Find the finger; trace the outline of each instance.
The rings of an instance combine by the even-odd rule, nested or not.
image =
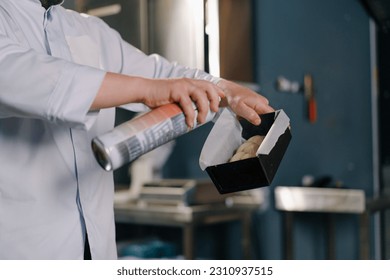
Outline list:
[[[187,126],[191,129],[194,127],[195,119],[195,110],[194,105],[192,101],[189,97],[190,96],[184,96],[180,99],[179,104],[185,116]]]
[[[254,109],[256,113],[260,114],[264,114],[268,113],[273,112],[276,110],[273,108],[267,103],[266,103],[259,102],[254,105],[256,106],[253,106],[253,111]]]
[[[257,125],[259,125],[261,121],[261,118],[258,116],[260,115],[273,112],[276,110],[267,104],[269,103],[265,103],[259,102],[255,104],[255,106],[245,104],[245,106],[248,106],[249,110],[253,111],[253,113],[249,112],[248,115],[247,120],[248,120],[254,124]]]
[[[259,114],[254,109],[244,103],[242,104],[236,108],[235,113],[240,116],[244,118],[250,122],[255,125],[259,125],[261,122],[261,120]]]
[[[224,92],[218,87],[212,84],[211,84],[207,92],[210,104],[210,108],[213,112],[217,112],[219,109],[221,99],[226,96],[225,95]]]
[[[210,109],[209,100],[206,92],[200,88],[195,88],[191,94],[192,99],[195,103],[197,108],[198,114],[197,119],[198,123],[204,123],[206,119],[208,113]]]
[[[269,100],[265,97],[262,95],[258,94],[257,97],[259,98],[259,102],[263,103],[264,104],[269,105]]]
[[[226,96],[225,95],[223,91],[223,90],[216,85],[210,82],[201,80],[194,80],[194,86],[197,86],[201,88],[206,93],[208,101],[208,106],[213,112],[217,112],[219,108],[219,104],[221,99]]]

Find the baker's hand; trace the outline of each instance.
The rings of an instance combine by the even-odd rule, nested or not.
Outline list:
[[[275,110],[269,106],[269,103],[267,99],[261,95],[253,91],[246,87],[240,85],[236,83],[222,79],[217,85],[223,90],[225,94],[225,98],[221,102],[221,106],[229,106],[237,115],[246,119],[250,122],[255,125],[259,125],[261,121],[259,115],[272,112]]]
[[[150,80],[150,86],[143,97],[142,102],[149,107],[153,108],[170,103],[176,103],[180,105],[186,117],[186,123],[189,127],[193,127],[195,118],[195,114],[194,103],[198,111],[197,120],[198,124],[204,122],[209,111],[218,112],[220,100],[225,97],[223,90],[219,87],[212,83],[204,80],[200,80],[185,78],[176,78],[174,79],[158,79]]]
[[[139,102],[143,103],[149,107],[153,108],[170,103],[176,103],[180,105],[186,117],[186,123],[189,127],[193,127],[195,118],[194,102],[198,112],[197,119],[197,123],[203,123],[209,111],[217,112],[220,106],[229,106],[238,115],[257,125],[261,122],[258,115],[274,111],[268,104],[268,100],[262,96],[251,90],[238,84],[223,79],[216,85],[210,82],[203,80],[185,78],[167,79],[152,79],[107,72],[96,96],[91,105],[90,109],[94,110],[119,106],[125,104]]]

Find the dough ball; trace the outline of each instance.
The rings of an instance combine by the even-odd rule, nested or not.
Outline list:
[[[249,142],[250,142],[255,144],[259,146],[258,147],[260,146],[265,137],[265,136],[260,135],[257,135],[253,136],[246,141]]]
[[[249,158],[256,157],[256,153],[265,136],[255,135],[249,139],[239,146],[235,153],[229,161],[230,162],[232,162]]]
[[[246,154],[243,152],[236,152],[232,157],[229,162],[232,162],[241,160],[241,158]]]
[[[244,153],[242,157],[241,156],[241,160],[247,159],[248,158],[252,158],[256,156],[248,153]]]
[[[231,158],[229,162],[233,162],[246,159],[249,158],[256,157],[252,155],[244,152],[239,152],[235,154],[234,154],[232,158]]]
[[[254,156],[255,156],[257,150],[259,146],[257,144],[247,141],[241,145],[237,150],[237,152],[242,152],[250,154]]]

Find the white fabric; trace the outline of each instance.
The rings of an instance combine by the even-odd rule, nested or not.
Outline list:
[[[118,72],[147,77],[163,77],[186,76],[215,81],[213,77],[201,71],[193,70],[171,64],[158,55],[147,56],[123,41],[118,34],[97,18],[84,16],[59,6],[53,6],[46,11],[37,0],[1,0],[0,5],[0,153],[0,259],[83,259],[85,232],[87,230],[93,259],[115,259],[116,255],[113,203],[113,174],[105,172],[95,161],[89,144],[93,137],[112,128],[114,123],[114,108],[97,112],[87,112],[99,88],[106,71]]]

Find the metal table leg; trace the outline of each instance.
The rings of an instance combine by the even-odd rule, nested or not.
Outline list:
[[[194,226],[190,224],[188,224],[184,226],[183,231],[183,247],[184,255],[185,259],[190,260],[194,259]]]
[[[247,213],[243,218],[242,223],[242,244],[244,259],[251,259],[251,220],[252,216],[251,213]]]

